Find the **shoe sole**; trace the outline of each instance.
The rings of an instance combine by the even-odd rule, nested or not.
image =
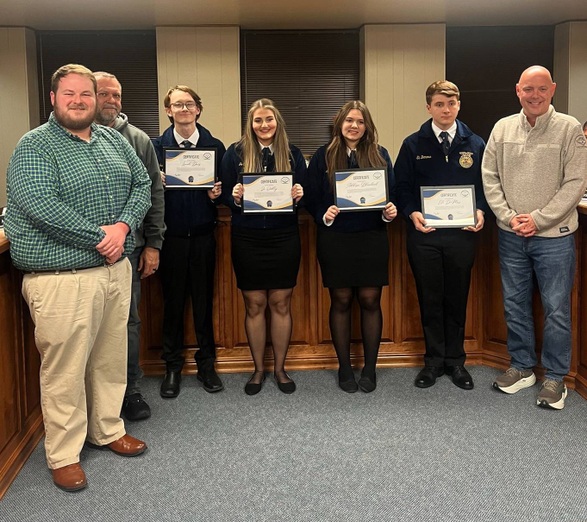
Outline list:
[[[509,386],[501,386],[496,382],[492,383],[494,388],[507,394],[512,394],[516,393],[521,390],[533,386],[536,382],[536,378],[535,374],[533,374],[526,378],[522,378]]]
[[[203,378],[201,376],[197,375],[197,380],[202,383],[202,386],[205,391],[209,393],[216,393],[224,390],[224,385],[223,385],[219,388],[217,388],[213,389],[205,386]]]
[[[453,384],[461,389],[466,390],[473,390],[474,388],[474,384],[466,385],[462,385],[458,384],[453,381]]]
[[[115,454],[122,457],[127,457],[132,458],[143,454],[149,448],[146,446],[140,450],[134,453],[125,453],[116,451],[106,445],[97,445],[86,440],[86,445],[91,448],[96,449],[102,451],[110,451]]]
[[[86,488],[88,484],[87,485],[87,481],[81,485],[69,487],[57,484],[58,483],[54,482],[55,486],[64,491],[69,492],[75,492],[80,491]]]
[[[147,449],[146,445],[145,448],[134,453],[127,453],[119,452],[105,446],[104,449],[107,449],[119,456],[124,457],[133,458],[131,457],[136,457],[143,454]]]
[[[550,403],[546,400],[537,399],[537,405],[543,408],[548,409],[561,410],[564,408],[565,400],[567,396],[568,392],[566,387],[565,387],[560,400],[554,403]]]

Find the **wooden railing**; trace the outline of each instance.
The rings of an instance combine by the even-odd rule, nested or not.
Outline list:
[[[3,361],[0,368],[0,499],[43,434],[39,404],[38,357],[34,344],[33,325],[20,293],[21,275],[11,264],[6,240],[0,237],[0,354]],[[329,333],[328,320],[329,297],[321,282],[320,272],[315,253],[315,225],[306,213],[299,216],[302,245],[302,264],[292,303],[294,327],[286,368],[299,370],[335,368],[337,364]],[[497,226],[491,220],[480,234],[470,293],[466,331],[467,365],[482,364],[502,368],[507,367],[508,361],[497,252]],[[424,348],[416,292],[405,249],[405,224],[399,219],[389,226],[390,256],[390,286],[383,289],[382,304],[384,319],[382,340],[378,364],[382,367],[418,366],[423,363]],[[217,265],[215,287],[214,321],[217,347],[217,367],[220,372],[250,372],[253,367],[244,330],[244,306],[233,275],[230,253],[230,219],[227,209],[223,208],[220,213],[217,235]],[[573,333],[573,358],[567,383],[587,399],[587,299],[582,307],[581,296],[587,296],[587,257],[587,215],[581,215],[581,229],[576,233],[578,258],[577,270],[572,299]],[[162,298],[160,280],[155,276],[144,280],[141,307],[143,330],[141,342],[141,362],[146,375],[156,375],[165,372],[161,358],[161,340]],[[193,354],[196,344],[189,304],[185,311],[186,373],[195,373]],[[356,365],[361,363],[358,314],[356,309],[353,319],[353,355]],[[538,343],[541,339],[542,312],[539,297],[535,296],[535,311]],[[271,367],[271,350],[267,350],[267,369]]]

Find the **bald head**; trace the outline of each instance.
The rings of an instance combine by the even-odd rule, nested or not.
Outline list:
[[[534,126],[538,117],[545,114],[549,109],[557,85],[552,80],[551,72],[543,66],[536,65],[528,68],[521,74],[519,81],[516,85],[516,93],[519,99],[524,113],[531,126]]]
[[[540,76],[544,78],[544,79],[552,84],[553,83],[552,78],[550,71],[546,67],[535,65],[530,67],[523,71],[521,75],[518,83],[521,83],[530,77]]]

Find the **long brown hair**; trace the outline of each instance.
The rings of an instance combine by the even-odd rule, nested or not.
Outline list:
[[[254,113],[259,109],[268,109],[274,114],[277,125],[272,145],[273,153],[275,160],[275,168],[277,172],[287,172],[291,171],[290,158],[291,154],[283,117],[275,106],[272,100],[265,98],[254,101],[249,110],[242,137],[237,146],[241,150],[243,166],[243,172],[262,172],[261,158],[259,152],[259,143],[253,129],[253,123]]]
[[[342,133],[342,126],[345,119],[351,110],[356,109],[360,111],[363,117],[366,129],[356,148],[356,155],[359,168],[366,168],[385,167],[387,164],[378,148],[378,134],[374,123],[367,107],[362,101],[356,100],[346,103],[339,111],[336,116],[334,121],[331,141],[328,145],[326,151],[326,159],[328,174],[331,184],[334,185],[334,172],[348,168],[347,146]]]

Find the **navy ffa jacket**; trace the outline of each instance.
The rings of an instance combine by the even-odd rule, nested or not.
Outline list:
[[[242,214],[242,208],[236,205],[232,196],[232,190],[237,183],[242,182],[241,177],[243,173],[242,158],[240,151],[237,147],[237,142],[230,146],[223,159],[221,171],[222,191],[221,202],[230,207],[232,214],[232,225],[243,227],[261,229],[274,229],[290,227],[297,224],[297,217],[296,213],[288,214]],[[298,148],[290,144],[290,169],[294,173],[293,184],[299,183],[305,189],[306,167],[305,159]],[[274,156],[270,155],[266,173],[275,172],[275,163]],[[300,202],[304,201],[305,195]]]
[[[166,236],[185,237],[195,234],[204,233],[213,230],[216,220],[216,203],[218,199],[213,201],[208,197],[207,190],[201,189],[165,189],[165,210]],[[226,151],[221,141],[213,137],[211,133],[201,125],[196,123],[199,134],[197,148],[216,148],[216,161],[217,177],[220,173],[221,161]],[[172,124],[159,138],[152,139],[160,166],[164,167],[164,149],[170,147],[175,148],[179,146],[174,137]]]
[[[333,231],[342,232],[353,232],[373,230],[387,225],[382,219],[382,213],[381,209],[352,212],[341,212],[329,227],[324,226],[323,217],[329,207],[335,204],[335,198],[333,189],[331,185],[327,171],[326,156],[327,144],[317,150],[311,159],[308,169],[308,186],[306,191],[307,197],[306,204],[319,227],[325,227]],[[388,188],[389,201],[395,202],[395,186],[394,171],[388,151],[383,146],[378,146],[380,152],[387,164]],[[349,160],[348,168],[353,168]]]
[[[474,185],[477,208],[487,213],[488,207],[484,195],[482,184],[481,165],[485,144],[482,138],[476,135],[464,124],[458,120],[456,133],[450,148],[447,161],[440,142],[433,132],[430,119],[422,125],[419,131],[409,136],[404,140],[395,163],[396,185],[398,208],[410,222],[409,215],[415,211],[421,211],[420,186]]]

